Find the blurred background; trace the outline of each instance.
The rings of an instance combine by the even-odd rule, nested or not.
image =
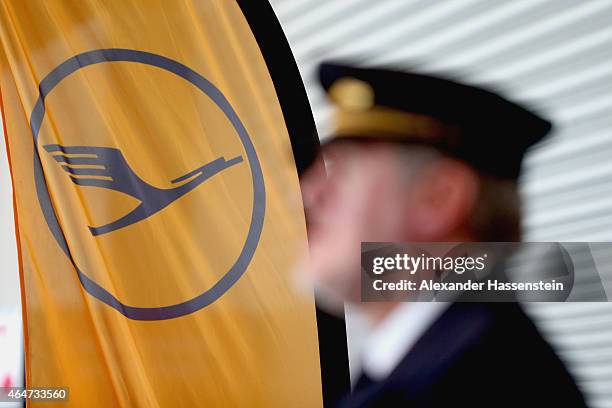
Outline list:
[[[316,80],[316,65],[324,59],[346,60],[365,65],[384,65],[427,72],[441,73],[468,83],[488,86],[516,101],[526,103],[554,121],[556,126],[553,136],[532,150],[525,160],[521,188],[524,200],[524,241],[612,241],[612,84],[612,0],[333,0],[270,0],[291,45],[306,87],[319,133],[323,138],[330,128],[330,110]],[[612,407],[612,303],[588,302],[590,293],[601,288],[588,280],[578,281],[584,302],[563,304],[529,304],[528,309],[578,380],[592,407]],[[0,385],[21,385],[23,380],[18,268],[9,173],[4,145],[0,148]],[[348,341],[352,373],[358,371],[356,356],[363,326],[354,310],[347,309]],[[602,268],[610,268],[612,253],[585,250],[584,259]],[[608,299],[612,299],[612,285],[606,272],[603,283]]]
[[[23,386],[24,375],[23,370],[23,348],[21,316],[21,308],[18,269],[18,260],[15,235],[11,180],[6,152],[4,134],[0,141],[0,387]],[[0,407],[6,408],[21,406],[20,404],[0,403]]]
[[[532,150],[525,160],[521,188],[524,200],[524,241],[612,241],[612,86],[612,1],[552,0],[333,0],[270,0],[288,39],[305,83],[320,137],[325,137],[330,128],[331,111],[316,79],[316,65],[324,59],[345,60],[365,65],[384,65],[427,72],[441,73],[468,83],[488,86],[514,100],[527,104],[555,122],[555,131],[549,139]],[[597,282],[577,276],[576,285],[584,302],[565,304],[528,304],[529,311],[575,375],[593,407],[612,407],[612,304],[587,302],[598,291]],[[351,371],[356,373],[361,325],[358,316],[348,308],[347,319]],[[601,272],[610,265],[611,253],[585,249],[582,260],[596,264]],[[608,299],[612,299],[611,273],[601,273]]]

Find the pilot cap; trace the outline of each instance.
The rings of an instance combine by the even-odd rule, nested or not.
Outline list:
[[[320,67],[320,81],[336,109],[334,131],[326,143],[341,140],[397,142],[428,145],[461,159],[482,171],[501,178],[515,179],[519,176],[523,155],[528,148],[541,140],[551,129],[551,123],[532,112],[492,92],[476,87],[464,85],[441,77],[376,68],[362,68],[339,64],[323,63]]]

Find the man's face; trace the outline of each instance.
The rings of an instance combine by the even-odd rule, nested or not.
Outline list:
[[[472,240],[472,232],[467,226],[478,196],[478,177],[474,170],[462,161],[445,156],[431,149],[420,147],[402,147],[389,143],[370,143],[339,141],[325,148],[324,155],[302,178],[302,192],[308,224],[310,256],[305,256],[298,269],[299,275],[315,284],[323,301],[331,301],[333,307],[345,301],[359,302],[360,297],[360,242],[455,242]],[[327,164],[327,178],[323,170],[323,158]]]
[[[400,163],[398,151],[391,145],[382,143],[363,143],[337,142],[325,148],[324,157],[327,164],[327,178],[322,170],[323,166],[319,161],[302,178],[303,197],[308,223],[310,255],[300,266],[299,273],[313,281],[322,293],[338,300],[359,300],[360,243],[364,241],[401,241],[410,239],[410,231],[405,228],[410,222],[410,212],[406,211],[408,183],[407,167]]]

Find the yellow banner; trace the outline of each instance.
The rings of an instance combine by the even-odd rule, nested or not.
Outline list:
[[[244,14],[234,1],[114,0],[5,0],[0,3],[0,90],[14,187],[26,328],[26,382],[29,387],[69,387],[69,407],[214,407],[225,406],[256,407],[321,406],[321,388],[314,301],[294,292],[289,270],[294,255],[305,246],[305,228],[295,165],[283,116],[266,64]],[[35,402],[32,406],[59,406],[57,402]]]

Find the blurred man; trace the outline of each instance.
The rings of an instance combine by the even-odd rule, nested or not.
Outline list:
[[[383,70],[324,64],[320,70],[321,82],[335,106],[335,132],[324,146],[320,158],[327,163],[327,177],[320,161],[303,177],[303,193],[309,228],[311,254],[299,270],[313,280],[327,305],[332,308],[345,302],[360,303],[360,245],[361,241],[382,242],[433,242],[520,241],[520,206],[516,183],[524,151],[547,134],[552,125],[532,113],[490,92],[434,77]],[[517,304],[471,303],[413,303],[379,302],[358,304],[372,323],[361,362],[363,372],[352,393],[341,402],[342,407],[535,406],[584,407],[583,398],[566,369]]]

